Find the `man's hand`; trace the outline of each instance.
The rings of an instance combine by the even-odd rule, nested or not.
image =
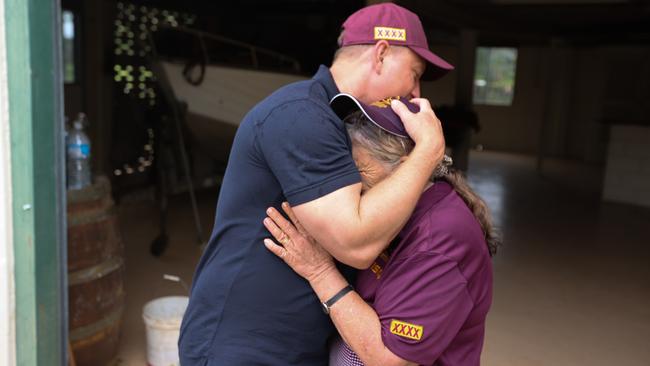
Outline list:
[[[441,123],[433,111],[429,102],[423,98],[415,98],[410,101],[420,107],[419,113],[412,113],[403,103],[398,100],[392,100],[391,105],[392,109],[401,119],[409,136],[413,139],[417,146],[424,146],[430,151],[437,162],[441,161],[445,151],[445,143]]]

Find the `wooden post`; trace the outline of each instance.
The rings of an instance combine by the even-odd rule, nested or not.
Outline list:
[[[60,1],[30,0],[4,0],[4,15],[8,96],[8,109],[2,111],[9,114],[10,124],[12,200],[16,336],[16,364],[23,366],[52,365],[66,365],[67,332],[65,243],[65,185],[63,143],[63,123]]]

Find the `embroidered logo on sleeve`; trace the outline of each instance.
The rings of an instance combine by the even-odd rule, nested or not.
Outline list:
[[[412,324],[405,322],[393,319],[390,326],[391,332],[396,335],[406,338],[416,340],[421,340],[423,333],[423,326]]]
[[[381,39],[385,40],[402,41],[406,41],[406,30],[402,28],[380,27],[374,27],[374,39],[377,40]]]

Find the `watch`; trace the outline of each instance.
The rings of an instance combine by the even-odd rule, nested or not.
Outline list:
[[[330,313],[330,309],[334,304],[336,302],[344,296],[351,291],[355,290],[354,289],[352,285],[348,285],[341,290],[326,302],[322,302],[322,307],[325,314],[329,314]]]

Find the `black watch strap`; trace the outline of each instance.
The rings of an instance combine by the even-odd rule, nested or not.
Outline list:
[[[352,285],[348,285],[341,290],[337,293],[331,298],[327,301],[322,303],[323,309],[326,315],[330,313],[330,309],[333,305],[335,303],[344,296],[348,293],[354,290],[353,286]]]

